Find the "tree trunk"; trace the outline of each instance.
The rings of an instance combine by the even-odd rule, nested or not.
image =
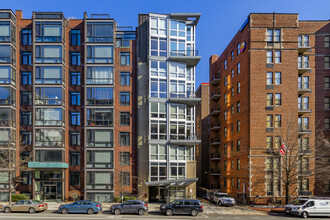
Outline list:
[[[289,185],[287,182],[285,186],[286,192],[286,204],[289,204],[290,200],[289,186]]]

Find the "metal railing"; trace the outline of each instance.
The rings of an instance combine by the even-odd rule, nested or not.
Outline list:
[[[199,51],[197,50],[171,50],[170,52],[170,56],[197,56],[199,55]]]
[[[211,159],[221,158],[221,154],[218,152],[214,153],[211,153]]]
[[[298,89],[309,89],[309,82],[298,82]]]
[[[220,141],[220,137],[213,137],[215,138],[211,138],[211,143],[221,142]]]
[[[299,132],[310,131],[310,127],[309,124],[298,124],[298,130]]]

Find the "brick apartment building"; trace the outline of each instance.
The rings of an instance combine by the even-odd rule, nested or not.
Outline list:
[[[136,194],[136,185],[132,178],[135,174],[135,116],[134,112],[135,100],[134,83],[136,72],[136,32],[131,28],[118,26],[110,16],[95,14],[90,17],[85,13],[83,19],[66,19],[62,12],[33,12],[32,19],[24,19],[22,11],[0,10],[0,114],[2,126],[0,130],[0,140],[4,147],[11,143],[17,161],[22,158],[32,157],[27,170],[17,170],[11,176],[20,176],[20,182],[16,188],[17,192],[29,194],[33,198],[43,200],[59,200],[68,199],[72,191],[78,191],[82,198],[101,202],[108,201],[122,194]],[[7,200],[10,174],[0,171],[0,200]],[[3,171],[9,168],[1,167]]]
[[[210,182],[209,188],[226,192],[244,202],[245,198],[254,200],[257,198],[265,200],[274,197],[278,200],[285,201],[285,194],[283,184],[283,178],[279,176],[285,160],[278,152],[283,142],[297,159],[295,167],[296,173],[295,180],[289,190],[291,196],[308,196],[312,194],[321,195],[329,194],[329,179],[313,175],[315,164],[314,153],[318,156],[318,149],[314,142],[319,128],[329,136],[329,120],[330,115],[329,104],[329,77],[330,73],[329,64],[330,49],[329,45],[330,27],[330,21],[298,21],[298,14],[264,13],[251,13],[248,18],[220,56],[214,54],[210,58]]]
[[[195,94],[197,98],[200,98],[201,100],[196,106],[196,133],[201,140],[201,142],[196,148],[196,163],[200,165],[196,167],[196,172],[198,179],[197,186],[208,187],[209,175],[208,176],[209,168],[209,164],[208,162],[210,157],[209,152],[209,94],[209,83],[201,83],[197,89]]]

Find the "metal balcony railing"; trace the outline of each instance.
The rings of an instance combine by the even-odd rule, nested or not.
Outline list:
[[[298,82],[298,89],[309,89],[309,82]]]
[[[197,50],[171,50],[170,52],[170,56],[197,56],[199,55],[199,51]]]
[[[215,138],[211,138],[211,144],[220,143],[220,137],[213,137]]]
[[[212,158],[210,159],[220,159],[221,158],[221,154],[218,152],[214,152],[216,153],[211,153],[210,157]]]
[[[309,124],[298,124],[298,131],[301,132],[310,132],[311,131],[310,128]]]
[[[220,174],[220,168],[211,168],[211,174]]]

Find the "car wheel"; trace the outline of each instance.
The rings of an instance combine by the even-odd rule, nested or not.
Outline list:
[[[68,209],[67,208],[63,208],[61,211],[62,214],[68,214]]]
[[[10,213],[11,211],[12,210],[8,207],[7,206],[4,210],[5,213]]]
[[[115,209],[114,212],[115,215],[119,215],[121,213],[120,209]]]
[[[31,214],[35,213],[36,210],[33,208],[29,208],[28,212]]]
[[[171,209],[167,209],[166,212],[165,212],[167,216],[172,216],[173,215],[173,211]]]
[[[301,217],[304,218],[308,218],[308,216],[307,212],[302,212]]]
[[[143,209],[139,209],[138,212],[139,215],[144,215],[145,211]]]
[[[88,215],[89,214],[90,215],[94,214],[94,209],[90,208],[87,210]]]
[[[197,216],[198,215],[198,211],[196,210],[192,210],[191,213],[192,216]]]
[[[222,204],[222,202],[220,201],[218,201],[218,205],[221,206]]]

